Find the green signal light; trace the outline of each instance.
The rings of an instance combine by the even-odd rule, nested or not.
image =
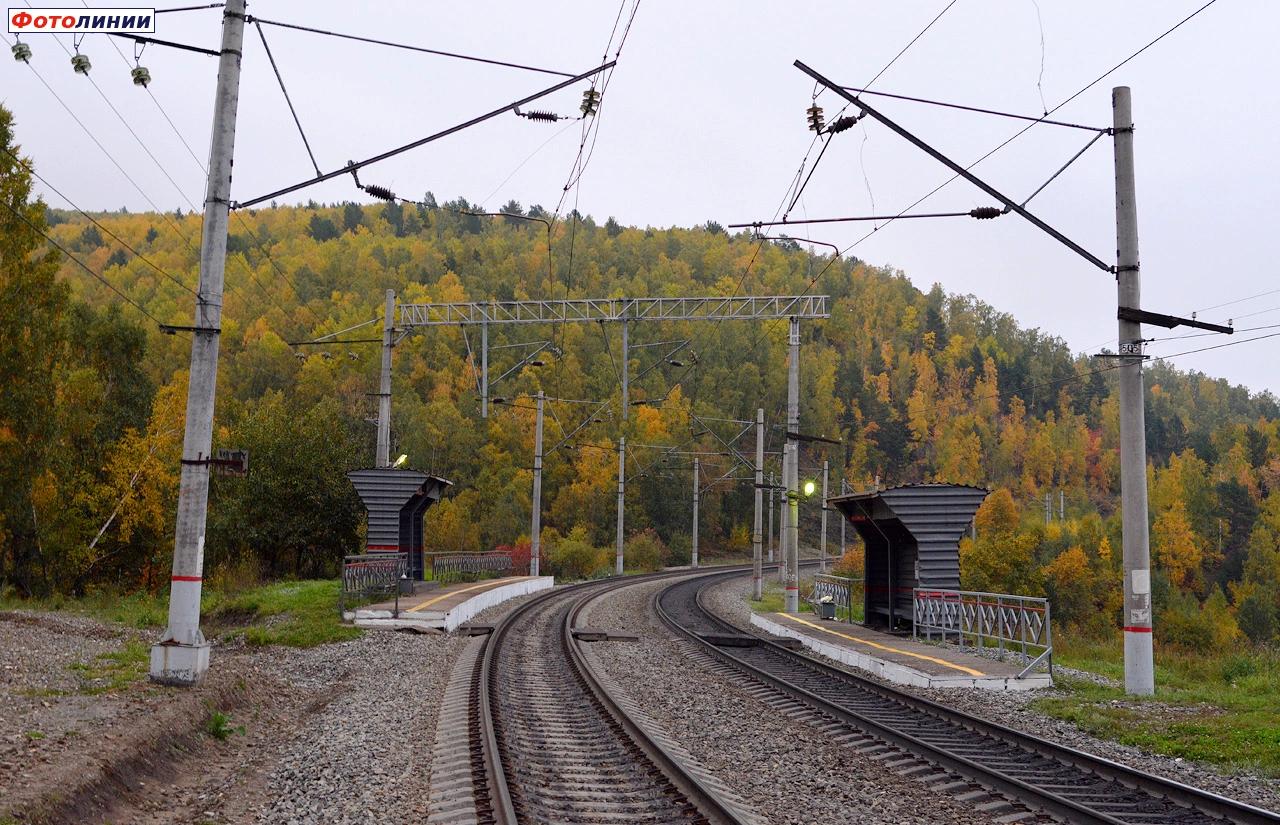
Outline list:
[[[816,490],[816,483],[812,480],[805,480],[803,487],[803,492],[806,497],[812,496]]]

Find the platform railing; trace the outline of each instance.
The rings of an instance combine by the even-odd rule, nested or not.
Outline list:
[[[400,591],[400,581],[407,576],[408,553],[376,553],[345,556],[342,569],[339,605],[340,614],[344,614],[349,599],[366,599],[380,595],[394,595],[396,603],[395,612],[398,616],[398,599]]]
[[[514,566],[511,555],[504,552],[483,552],[479,553],[426,553],[431,579],[444,584],[461,581],[489,577],[499,577],[513,574]]]
[[[853,624],[853,605],[860,601],[864,583],[862,578],[843,577],[831,574],[820,573],[814,575],[812,591],[808,600],[815,604],[824,598],[829,598],[831,603],[837,608],[846,610],[847,621]]]
[[[962,647],[969,644],[986,654],[994,649],[997,658],[1003,660],[1007,654],[1019,657],[1024,667],[1016,678],[1023,678],[1034,669],[1044,665],[1052,677],[1052,639],[1050,602],[1044,598],[971,591],[913,588],[913,637],[955,643]]]

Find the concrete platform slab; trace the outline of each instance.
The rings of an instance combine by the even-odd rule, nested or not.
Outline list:
[[[945,647],[894,636],[858,625],[819,620],[811,614],[794,615],[770,613],[752,615],[751,624],[772,635],[797,640],[811,651],[896,683],[928,688],[975,688],[997,690],[1025,690],[1052,687],[1052,679],[1047,673],[1033,672],[1020,679],[1015,677],[1023,667],[1015,661],[999,661],[970,654],[951,647]]]
[[[482,611],[512,598],[551,588],[555,584],[552,576],[519,576],[487,580],[476,583],[458,583],[400,598],[398,615],[394,600],[360,607],[344,614],[344,618],[354,623],[357,627],[391,629],[431,629],[447,632],[453,631]]]

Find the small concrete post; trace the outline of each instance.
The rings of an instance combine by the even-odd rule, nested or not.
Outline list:
[[[616,536],[616,558],[615,571],[617,575],[622,575],[624,568],[624,517],[625,495],[625,436],[620,436],[618,444],[618,474],[617,497]]]
[[[536,397],[536,411],[533,474],[533,489],[531,507],[531,541],[530,576],[540,576],[540,523],[543,453],[544,405],[544,392],[539,390]]]
[[[1124,603],[1123,627],[1126,693],[1137,695],[1153,695],[1154,684],[1146,460],[1142,330],[1139,322],[1118,320],[1119,354],[1134,356],[1122,360],[1119,368],[1123,583]],[[1129,87],[1113,87],[1113,129],[1116,189],[1117,261],[1117,307],[1141,309],[1131,93]]]
[[[392,366],[394,339],[394,314],[396,294],[394,290],[388,289],[385,294],[384,323],[379,387],[375,466],[379,468],[389,467],[390,441],[389,437],[390,425]]]
[[[692,508],[691,555],[691,566],[696,569],[699,565],[699,538],[698,534],[699,524],[699,460],[697,456],[693,457]]]
[[[774,518],[775,490],[776,483],[774,474],[771,470],[769,477],[768,523],[768,561],[772,564],[775,560],[775,522]]]
[[[829,470],[829,461],[825,459],[823,463],[821,512],[820,521],[820,568],[821,572],[826,572],[827,546],[827,525],[828,521],[827,510],[827,505]]]
[[[187,686],[198,684],[209,667],[209,646],[199,627],[210,468],[210,458],[221,326],[234,142],[238,106],[245,13],[245,0],[227,0],[222,16],[222,33],[206,192],[184,432],[167,627],[160,642],[150,649],[150,679],[163,684]]]
[[[764,411],[761,407],[757,410],[756,425],[756,454],[754,478],[753,558],[752,599],[759,601],[762,597],[762,514],[764,446]]]

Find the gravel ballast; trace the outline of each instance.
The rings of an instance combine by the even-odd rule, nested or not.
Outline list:
[[[983,823],[991,821],[944,793],[934,792],[850,747],[833,743],[811,727],[785,716],[714,673],[704,671],[686,654],[687,648],[650,612],[650,598],[671,580],[628,587],[594,601],[579,623],[640,637],[639,642],[600,642],[589,645],[590,654],[625,691],[627,699],[639,706],[710,773],[773,824],[794,823],[877,821],[899,823]]]
[[[1133,747],[1092,736],[1068,722],[1048,716],[1031,707],[1032,702],[1045,696],[1064,695],[1057,691],[996,691],[965,689],[930,690],[891,684],[893,687],[1010,727],[1147,772],[1275,811],[1280,811],[1280,780],[1268,779],[1245,773],[1227,773],[1213,766],[1148,753]],[[740,627],[749,627],[750,611],[747,601],[750,590],[750,579],[734,578],[711,588],[704,597],[707,607]],[[827,664],[875,681],[874,676],[820,656]],[[1105,679],[1094,674],[1086,674],[1095,679]]]

